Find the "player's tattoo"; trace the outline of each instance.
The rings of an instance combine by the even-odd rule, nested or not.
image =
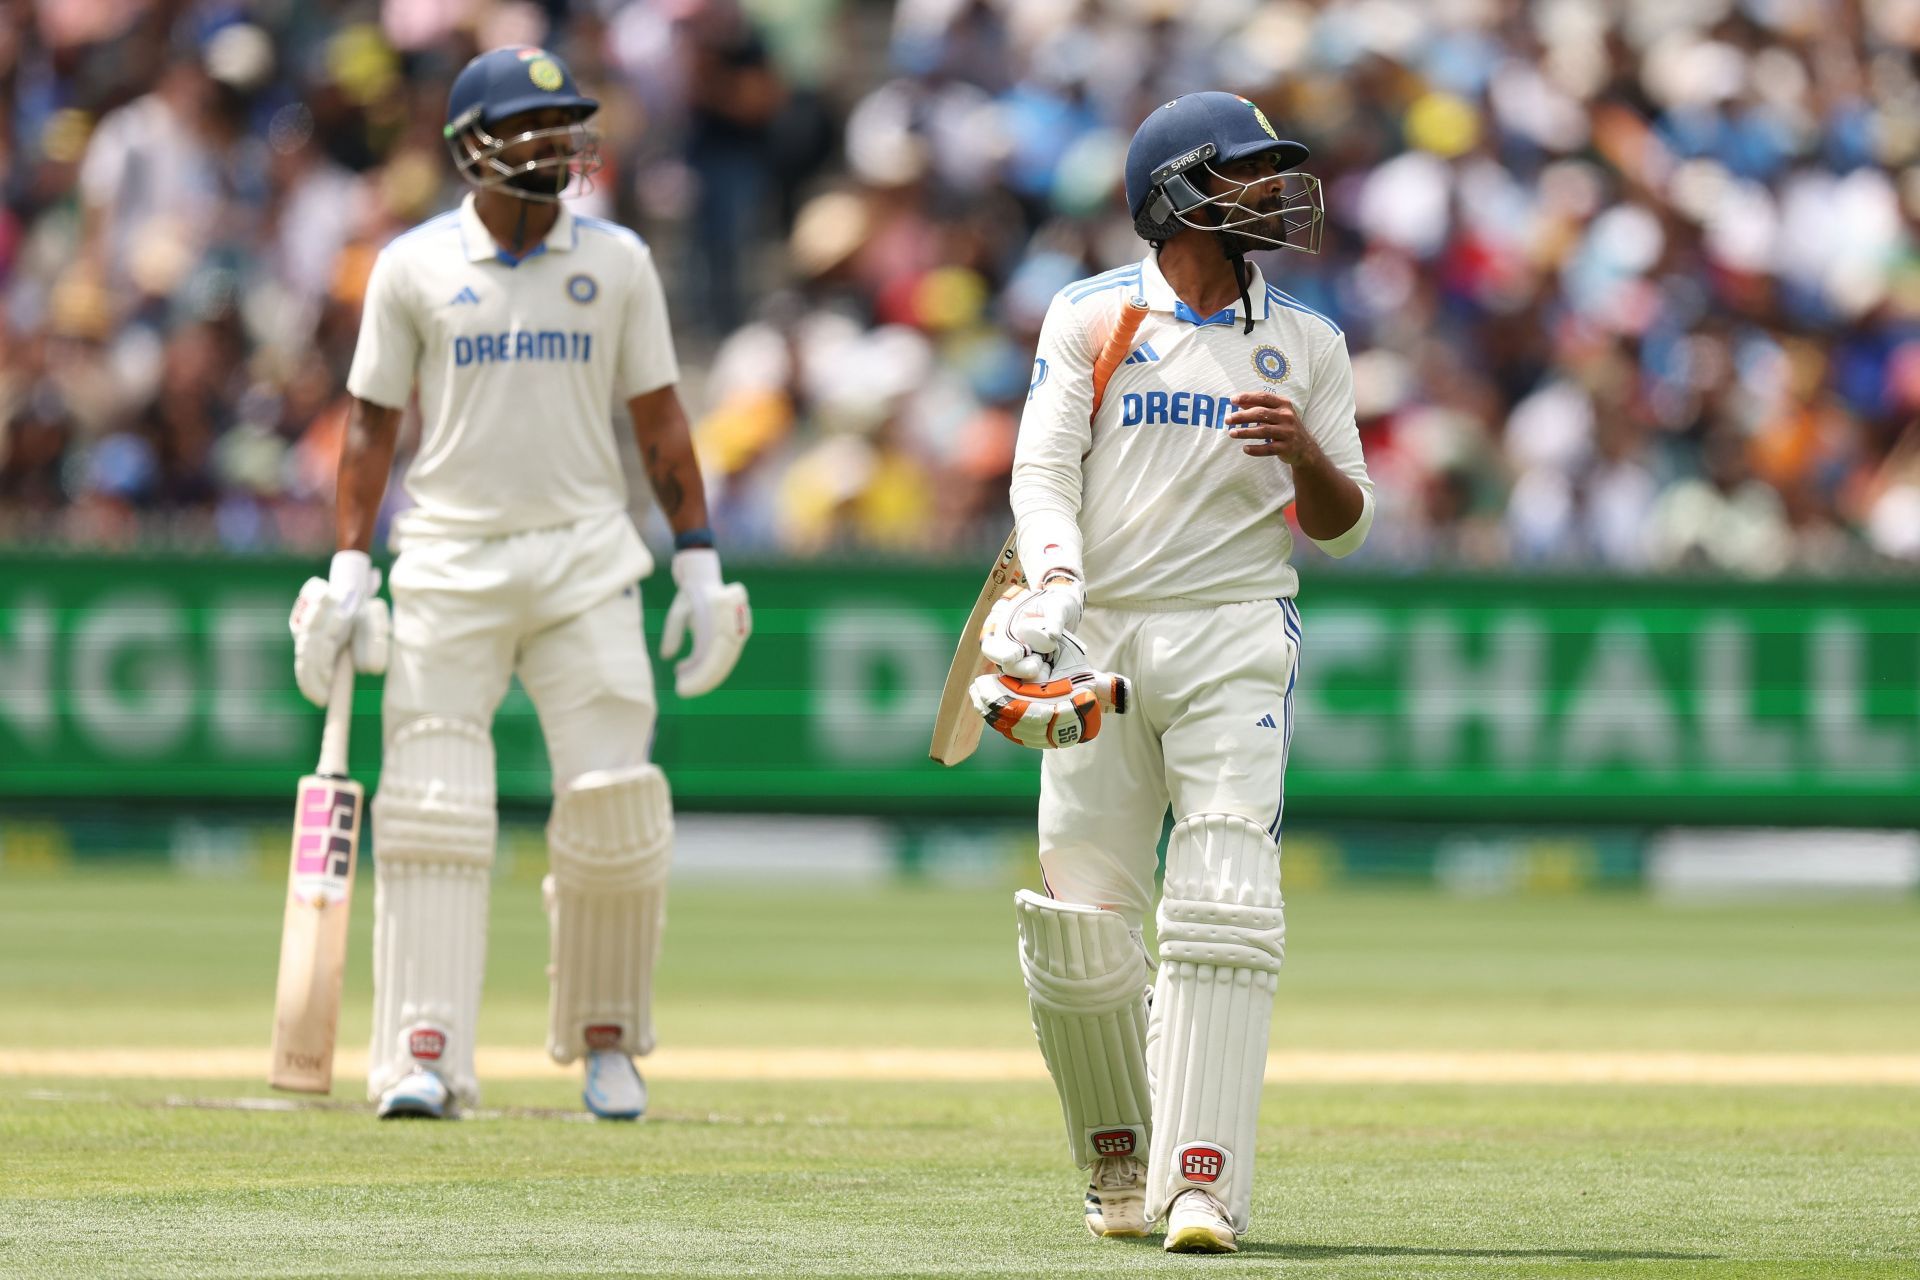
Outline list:
[[[658,446],[649,445],[644,449],[644,461],[654,491],[663,513],[670,521],[679,514],[685,503],[686,487],[678,475],[673,460],[663,460]]]

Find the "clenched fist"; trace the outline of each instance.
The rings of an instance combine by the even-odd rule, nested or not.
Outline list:
[[[1020,586],[1010,587],[994,606],[980,632],[981,654],[1008,675],[1027,681],[1042,679],[1063,639],[1079,624],[1084,610],[1084,585],[1077,579],[1059,573],[1037,589]]]
[[[385,671],[388,660],[390,621],[387,603],[378,597],[379,575],[365,552],[344,549],[333,556],[328,579],[309,578],[299,593],[288,622],[294,639],[296,682],[302,694],[319,707],[327,705],[335,663],[342,649],[350,645],[356,671],[377,674]]]

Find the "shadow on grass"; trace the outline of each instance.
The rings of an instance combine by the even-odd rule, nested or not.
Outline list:
[[[1718,1260],[1724,1255],[1650,1250],[1551,1248],[1513,1249],[1438,1248],[1377,1245],[1311,1245],[1242,1241],[1239,1252],[1303,1261],[1357,1257],[1388,1256],[1505,1259],[1559,1259],[1584,1262],[1657,1260]]]
[[[1301,1261],[1375,1257],[1415,1257],[1509,1259],[1559,1259],[1578,1262],[1694,1260],[1722,1260],[1725,1255],[1648,1250],[1553,1248],[1513,1249],[1431,1248],[1411,1246],[1369,1245],[1306,1245],[1242,1240],[1238,1253]],[[1138,1248],[1161,1248],[1161,1238],[1157,1236],[1115,1239],[1115,1243]]]

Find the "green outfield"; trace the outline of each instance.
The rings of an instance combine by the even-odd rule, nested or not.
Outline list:
[[[1266,1094],[1254,1227],[1236,1259],[1166,1258],[1151,1244],[1088,1240],[1050,1089],[1033,1077],[1006,890],[683,887],[671,902],[653,1116],[640,1127],[581,1122],[570,1077],[533,1066],[489,1081],[483,1114],[457,1125],[378,1125],[346,1078],[329,1104],[281,1109],[248,1065],[264,1059],[282,889],[271,881],[212,882],[148,875],[0,876],[0,1276],[692,1275],[1081,1276],[1187,1271],[1338,1277],[1911,1277],[1920,1240],[1920,902],[1667,907],[1634,895],[1459,900],[1417,891],[1296,892],[1274,1039],[1278,1068]],[[524,1065],[544,1038],[544,937],[535,884],[524,878],[497,885],[482,1043]],[[368,902],[361,894],[342,1045],[357,1053],[368,1031]],[[1648,1063],[1696,1083],[1572,1084],[1592,1062]],[[141,1062],[180,1064],[181,1075],[142,1079]],[[1520,1083],[1472,1083],[1518,1062]],[[1892,1084],[1813,1085],[1834,1072]],[[1372,1063],[1364,1081],[1341,1082],[1341,1063]],[[1724,1084],[1757,1063],[1771,1084]]]

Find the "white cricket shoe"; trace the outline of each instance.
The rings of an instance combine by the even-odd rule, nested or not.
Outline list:
[[[440,1077],[428,1069],[417,1067],[383,1093],[378,1104],[377,1114],[380,1119],[403,1118],[443,1119],[454,1111],[450,1090]]]
[[[1237,1253],[1236,1233],[1222,1203],[1204,1191],[1190,1188],[1177,1196],[1169,1207],[1167,1230],[1163,1247],[1166,1252],[1191,1253]]]
[[[1094,1237],[1142,1237],[1150,1225],[1145,1214],[1146,1165],[1133,1156],[1108,1156],[1097,1159],[1093,1165],[1091,1181],[1085,1196],[1085,1223]]]
[[[647,1088],[630,1056],[620,1049],[593,1050],[587,1057],[583,1100],[588,1110],[597,1117],[608,1119],[635,1120],[644,1114],[647,1103]]]

